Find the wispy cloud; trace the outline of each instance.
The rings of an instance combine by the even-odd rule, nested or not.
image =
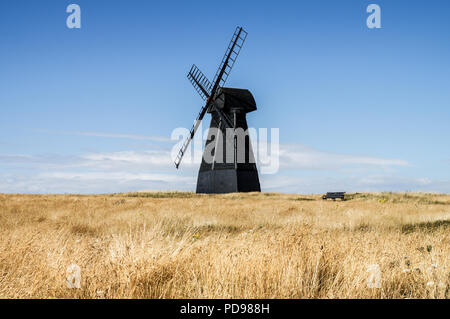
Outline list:
[[[90,172],[56,172],[54,173],[26,174],[27,173],[13,174],[0,174],[0,193],[78,193],[82,194],[128,192],[144,190],[176,190],[189,191],[195,189],[195,177],[158,174],[130,174],[98,172],[88,173]]]
[[[344,154],[322,151],[309,146],[294,144],[282,144],[280,147],[280,164],[282,168],[289,169],[313,169],[317,170],[326,169],[338,169],[347,167],[362,166],[378,167],[411,166],[411,164],[407,161],[399,159],[391,159],[376,157],[365,155],[360,155]]]
[[[128,167],[133,168],[162,169],[174,168],[173,163],[169,151],[161,150],[151,150],[149,151],[127,151],[103,153],[92,153],[79,156],[83,164],[83,165],[105,169],[106,168],[120,168],[124,169]]]
[[[287,145],[281,144],[279,153],[280,169],[285,170],[337,170],[361,167],[380,168],[405,167],[412,166],[408,161],[397,159],[389,159],[376,157],[346,154],[341,154],[322,151],[307,146],[299,145]],[[173,169],[173,159],[170,150],[150,150],[148,151],[130,151],[98,153],[85,154],[80,156],[80,161],[85,166],[104,168],[125,168],[129,166],[145,168]],[[187,169],[197,168],[199,160],[195,160],[187,155],[183,161],[182,168]]]
[[[47,155],[7,154],[0,155],[0,192],[63,193],[101,193],[143,190],[195,190],[196,180],[199,163],[184,162],[181,170],[175,170],[169,149],[159,150],[107,152],[95,152],[70,156]],[[411,166],[407,160],[382,158],[363,155],[342,154],[318,150],[305,145],[280,145],[280,171],[274,175],[260,175],[263,191],[272,191],[308,193],[318,193],[335,190],[352,191],[395,191],[416,190],[450,192],[450,182],[433,180],[425,177],[404,177],[396,173],[396,168],[407,168]]]
[[[170,138],[154,136],[148,136],[132,134],[118,134],[112,133],[92,132],[69,132],[72,134],[86,136],[100,137],[109,138],[133,139],[136,140],[149,140],[157,142],[173,142]]]
[[[83,136],[99,137],[106,138],[126,139],[139,140],[149,140],[155,142],[160,142],[167,143],[174,142],[170,138],[166,137],[156,136],[149,136],[134,134],[112,133],[108,132],[78,131],[62,131],[42,130],[35,130],[39,132],[58,134],[63,134]]]
[[[108,172],[52,172],[48,173],[43,173],[36,175],[41,178],[70,180],[91,181],[103,180],[106,181],[118,181],[122,182],[137,181],[142,181],[165,182],[171,183],[186,182],[190,182],[191,178],[183,176],[178,176],[174,174],[148,173],[144,173]]]
[[[356,176],[352,175],[346,176],[310,176],[298,174],[293,176],[291,175],[281,174],[279,175],[271,175],[261,176],[262,183],[265,187],[266,191],[309,194],[314,193],[322,193],[330,191],[363,192],[397,191],[401,192],[410,191],[437,192],[446,193],[450,193],[450,180],[434,180],[427,178],[414,178],[401,176],[383,175],[372,175]]]

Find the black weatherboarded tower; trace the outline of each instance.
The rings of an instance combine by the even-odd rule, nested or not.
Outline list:
[[[255,101],[249,90],[223,87],[245,41],[247,33],[243,28],[237,27],[212,83],[207,79],[194,64],[187,76],[206,104],[201,109],[188,138],[186,139],[175,160],[175,167],[179,167],[180,163],[206,112],[211,113],[211,122],[199,172],[196,193],[203,193],[260,192],[260,185],[257,170],[249,136],[243,133],[248,129],[246,118],[246,114],[257,109]]]

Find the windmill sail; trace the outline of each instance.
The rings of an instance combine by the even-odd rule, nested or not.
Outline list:
[[[189,72],[187,76],[190,81],[203,100],[206,100],[211,95],[212,85],[206,77],[198,68],[195,64],[194,64]]]
[[[174,162],[175,164],[175,168],[176,166],[177,170],[185,153],[198,128],[209,106],[208,102],[200,111],[190,131],[189,135],[186,139],[176,157]]]
[[[223,122],[228,128],[233,126],[229,118],[219,109],[215,105],[213,100],[219,88],[224,85],[238,56],[247,36],[247,32],[241,27],[237,27],[230,42],[214,78],[213,84],[212,85],[199,69],[194,64],[191,68],[187,76],[204,101],[206,99],[206,104],[200,111],[188,137],[187,137],[175,159],[174,163],[176,168],[178,169],[183,157],[201,122],[204,116],[210,107],[212,108],[210,111],[217,113]]]
[[[217,71],[213,81],[214,85],[213,91],[215,92],[218,88],[224,86],[238,56],[247,36],[247,32],[241,27],[237,27],[230,42],[219,67]]]

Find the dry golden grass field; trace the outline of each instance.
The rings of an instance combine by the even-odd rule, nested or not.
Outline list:
[[[215,195],[168,193],[139,193],[89,196],[73,195],[0,195],[0,298],[450,298],[450,195],[423,194],[415,193],[399,194],[391,193],[349,194],[347,201],[322,201],[320,196],[262,193]],[[81,270],[81,288],[68,289],[66,281],[67,266],[77,264]],[[372,264],[380,266],[379,287],[368,288],[367,280],[374,273]]]

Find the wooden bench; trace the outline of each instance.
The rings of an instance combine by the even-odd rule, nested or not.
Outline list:
[[[327,192],[325,196],[324,194],[322,197],[323,200],[332,199],[335,201],[335,200],[339,198],[340,199],[343,201],[345,200],[345,192]]]

